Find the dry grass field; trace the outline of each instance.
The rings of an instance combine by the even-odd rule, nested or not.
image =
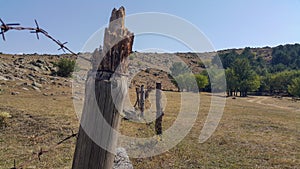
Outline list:
[[[220,123],[214,134],[204,143],[200,144],[198,139],[209,109],[211,97],[209,93],[200,93],[200,110],[194,126],[190,132],[178,145],[166,152],[160,155],[147,158],[131,159],[135,168],[147,168],[151,169],[166,168],[276,168],[280,169],[285,168],[299,168],[300,164],[300,148],[299,141],[300,137],[299,124],[300,104],[292,101],[288,98],[281,99],[269,97],[257,97],[251,96],[247,98],[226,98],[226,105],[224,113]],[[9,113],[12,117],[7,120],[8,127],[0,129],[0,169],[12,168],[14,159],[18,165],[25,161],[34,157],[33,153],[38,152],[40,148],[47,150],[57,142],[71,134],[72,130],[76,132],[79,124],[73,107],[71,89],[67,87],[52,87],[40,93],[31,90],[24,91],[16,87],[12,84],[7,84],[8,87],[4,88],[0,95],[0,111]],[[41,161],[35,160],[23,168],[44,168],[42,169],[70,168],[72,161],[75,145],[75,137],[55,149],[41,156]],[[176,118],[179,108],[180,93],[174,92],[164,92],[167,100],[163,122],[163,128],[166,129],[170,127]],[[122,120],[120,128],[122,134],[130,136],[143,137],[153,136],[155,134],[153,130],[154,124],[148,125]],[[17,95],[11,95],[12,90],[21,92]],[[131,99],[134,103],[134,94],[131,90]],[[46,96],[42,93],[49,93]]]

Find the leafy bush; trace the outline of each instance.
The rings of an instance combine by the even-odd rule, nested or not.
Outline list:
[[[293,78],[291,85],[288,85],[288,90],[291,95],[298,97],[300,97],[300,78],[295,78],[294,80]]]
[[[142,64],[143,63],[139,61],[137,62],[138,66],[141,66]]]
[[[129,55],[129,60],[134,60],[135,56],[135,54],[133,53]]]
[[[2,126],[6,127],[7,125],[7,119],[13,117],[7,112],[0,112],[0,127],[4,127]]]
[[[205,64],[201,61],[198,61],[198,66],[202,68],[205,68]]]
[[[208,85],[208,77],[200,74],[196,74],[196,75],[189,73],[184,73],[186,74],[181,74],[175,77],[172,81],[179,89],[181,91],[185,90],[188,91],[198,92],[202,90]]]
[[[56,72],[58,76],[65,77],[70,77],[73,71],[74,73],[76,66],[76,61],[71,59],[63,58],[58,62],[54,64],[56,65],[54,66],[58,67],[58,71]]]
[[[204,75],[198,74],[196,74],[195,76],[194,74],[197,84],[199,90],[203,90],[209,83],[208,77]]]

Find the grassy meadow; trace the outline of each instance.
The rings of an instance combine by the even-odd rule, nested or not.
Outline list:
[[[300,137],[299,122],[300,104],[288,98],[277,99],[279,98],[250,96],[245,98],[226,98],[226,104],[222,119],[213,135],[205,143],[199,143],[199,136],[209,110],[211,97],[210,93],[200,93],[200,104],[200,109],[196,122],[187,136],[176,146],[162,154],[147,158],[131,158],[134,168],[148,169],[169,168],[284,168],[298,168],[300,164],[300,150],[299,141]],[[19,96],[11,95],[9,88],[0,94],[0,111],[9,113],[12,117],[7,119],[7,128],[0,128],[0,169],[11,168],[15,158],[17,166],[30,159],[34,158],[40,149],[47,150],[57,142],[71,134],[77,131],[79,124],[73,106],[71,90],[64,88],[53,88],[46,91],[52,95],[45,95],[24,90]],[[41,168],[45,169],[62,168],[71,168],[76,139],[73,138],[41,156],[41,161],[35,160],[27,164],[25,168]],[[163,129],[168,129],[176,119],[180,106],[180,92],[164,92],[164,102],[167,101],[164,108]],[[154,124],[149,125],[122,120],[120,130],[123,135],[138,137],[149,137],[154,135]],[[133,89],[130,93],[131,103],[136,102]],[[156,103],[147,103],[151,105]]]

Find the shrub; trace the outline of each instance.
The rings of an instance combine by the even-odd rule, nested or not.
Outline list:
[[[2,126],[6,127],[7,125],[7,119],[13,117],[7,112],[0,112],[0,127],[4,127]]]
[[[203,90],[209,83],[208,78],[207,76],[199,74],[196,74],[194,75],[196,80],[199,91]]]
[[[137,62],[138,66],[141,66],[142,64],[143,63],[139,61]]]
[[[202,68],[205,68],[205,64],[201,61],[198,61],[198,66]]]
[[[132,53],[132,54],[129,55],[129,60],[134,60],[135,56],[136,55]]]
[[[288,90],[290,94],[296,97],[300,97],[300,78],[297,78],[293,79],[291,84],[289,85],[288,86]]]
[[[196,75],[190,73],[186,73],[176,76],[172,81],[172,83],[176,85],[179,89],[179,91],[183,91],[184,90],[189,91],[198,92],[204,89],[208,84],[208,77],[200,74],[196,74]]]
[[[73,71],[74,73],[76,66],[76,61],[74,60],[69,59],[65,58],[63,58],[58,61],[60,62],[55,63],[55,66],[58,67],[58,71],[56,72],[58,76],[65,77],[70,77]]]

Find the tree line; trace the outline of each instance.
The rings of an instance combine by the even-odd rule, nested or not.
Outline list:
[[[257,95],[286,95],[300,97],[300,44],[295,44],[293,45],[282,45],[272,48],[271,49],[271,59],[269,59],[248,47],[244,48],[239,54],[236,50],[230,50],[227,52],[220,53],[213,57],[212,61],[209,67],[224,68],[226,77],[227,95],[230,96],[237,96],[246,97],[249,93]],[[188,73],[187,68],[181,63],[174,63],[170,70],[171,70],[174,82],[179,88],[188,90],[189,91],[197,90],[204,91],[210,91],[210,82],[207,71],[203,71],[200,73],[195,75]],[[195,78],[197,86],[193,85],[189,85],[192,81]],[[215,64],[219,58],[223,64]],[[216,72],[214,76],[218,76]]]

